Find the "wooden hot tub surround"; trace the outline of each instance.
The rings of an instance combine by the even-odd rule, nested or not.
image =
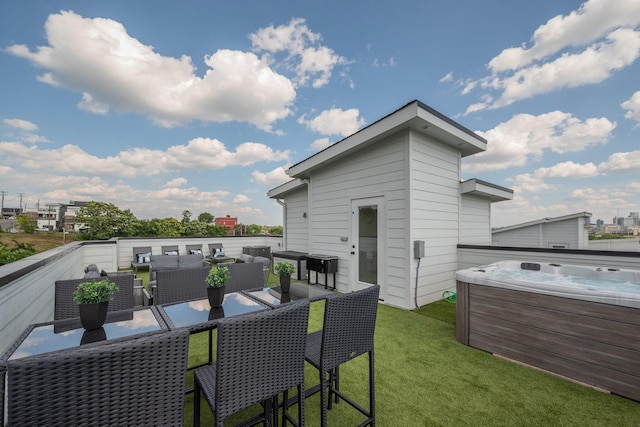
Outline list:
[[[640,402],[640,309],[631,307],[608,304],[464,282],[457,280],[456,338],[464,344],[591,385]]]

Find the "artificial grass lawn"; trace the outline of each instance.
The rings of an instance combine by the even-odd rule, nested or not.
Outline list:
[[[640,403],[594,390],[533,369],[500,359],[489,354],[460,344],[455,338],[455,305],[442,301],[426,306],[415,312],[379,305],[375,340],[376,400],[377,424],[382,427],[389,426],[634,426],[640,425]],[[362,405],[367,407],[368,389],[366,356],[362,356],[341,367],[341,389]],[[356,426],[364,418],[346,403],[340,403],[328,412],[329,426]],[[190,363],[200,360],[206,360],[208,335],[204,333],[190,337]],[[305,406],[306,426],[319,426],[319,395],[307,399]],[[322,324],[323,302],[312,303],[309,330],[319,330]],[[193,394],[185,399],[185,426],[192,425]],[[307,387],[318,382],[318,373],[308,364],[306,374]],[[207,404],[202,400],[202,422],[207,426],[214,421]],[[242,418],[236,417],[229,422],[237,422]],[[188,383],[192,382],[190,373]]]

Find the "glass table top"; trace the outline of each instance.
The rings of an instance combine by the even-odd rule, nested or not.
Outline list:
[[[159,311],[162,313],[170,328],[189,327],[193,329],[200,327],[204,327],[207,322],[226,317],[230,317],[266,309],[269,307],[238,292],[225,295],[222,307],[218,308],[211,308],[208,299],[204,299],[164,305],[159,306]]]
[[[108,313],[107,319],[103,327],[96,330],[87,331],[82,327],[78,318],[62,320],[29,326],[31,330],[9,357],[8,361],[24,357],[70,348],[89,343],[126,337],[168,328],[161,317],[149,308],[137,310],[126,310]]]
[[[280,286],[270,287],[266,287],[261,289],[244,291],[247,295],[272,307],[298,300],[307,299],[314,300],[324,298],[333,293],[333,292],[324,290],[320,287],[297,283],[291,283],[290,290],[287,294],[282,292]]]

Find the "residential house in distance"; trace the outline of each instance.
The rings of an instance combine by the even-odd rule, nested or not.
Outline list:
[[[69,204],[63,206],[62,210],[63,212],[63,222],[62,227],[64,231],[73,232],[79,232],[84,228],[84,224],[76,223],[76,216],[80,209],[84,207],[87,207],[89,202],[81,201],[70,201]]]
[[[393,306],[410,309],[441,299],[443,291],[455,289],[455,271],[459,268],[457,244],[491,245],[491,203],[513,199],[513,190],[474,179],[461,181],[461,158],[485,151],[488,141],[421,102],[416,100],[333,145],[290,167],[287,172],[293,180],[269,191],[267,195],[283,205],[284,250],[337,258],[336,288],[341,291],[351,291],[376,284],[380,286],[380,299]],[[325,281],[324,273],[317,277],[320,284]],[[332,276],[327,276],[328,285],[333,285]],[[315,280],[315,276],[311,270],[308,275]]]
[[[45,230],[52,231],[61,229],[60,211],[61,213],[60,204],[46,204],[44,208],[37,206],[34,208],[28,208],[25,210],[25,214],[29,220],[33,221],[37,230]]]

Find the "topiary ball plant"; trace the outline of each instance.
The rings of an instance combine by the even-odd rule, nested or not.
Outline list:
[[[208,287],[217,288],[224,286],[231,277],[231,276],[227,267],[221,266],[215,267],[215,266],[210,269],[208,274],[205,279],[208,285]]]
[[[287,276],[291,275],[294,271],[295,270],[295,266],[291,263],[287,262],[277,262],[274,268],[275,275],[276,274],[280,276]]]
[[[100,280],[92,280],[79,283],[77,289],[73,292],[73,300],[79,304],[91,304],[111,301],[114,295],[119,289],[116,284],[106,279]]]

